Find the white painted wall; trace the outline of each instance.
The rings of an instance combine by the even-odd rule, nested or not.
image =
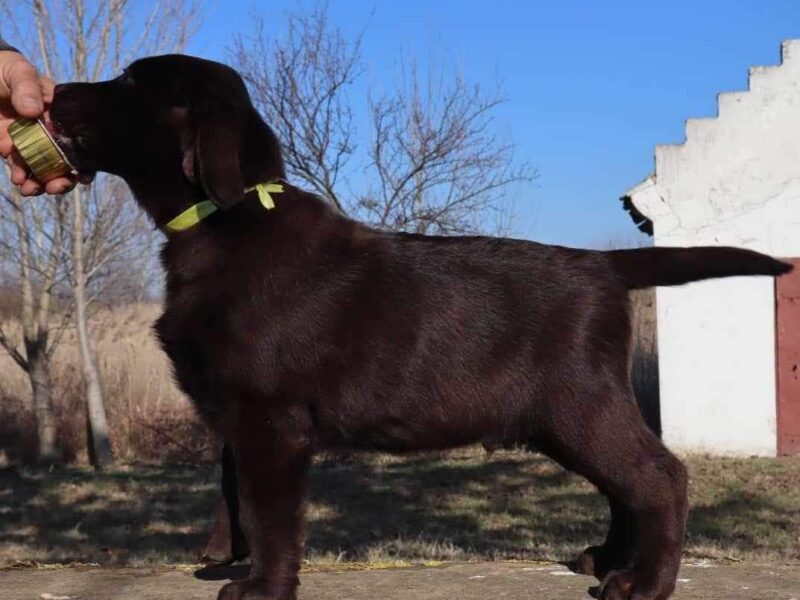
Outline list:
[[[657,246],[730,245],[752,249],[783,257],[800,256],[800,39],[783,43],[781,66],[750,69],[750,91],[720,94],[718,118],[687,120],[685,144],[656,147],[656,173],[628,193],[636,207],[653,222]],[[732,278],[657,290],[662,423],[665,441],[674,449],[730,454],[776,455],[776,428],[774,289],[771,278]]]
[[[773,285],[771,278],[733,279],[696,283],[680,288],[662,288],[657,291],[661,406],[663,438],[669,447],[683,451],[771,456],[776,454],[776,417]]]

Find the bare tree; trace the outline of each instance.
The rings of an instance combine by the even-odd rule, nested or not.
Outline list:
[[[133,16],[134,3],[129,0],[30,0],[22,8],[15,6],[11,21],[17,38],[35,40],[35,47],[26,48],[29,57],[37,57],[42,72],[56,80],[91,81],[108,77],[140,55],[180,50],[196,28],[197,6],[185,0],[155,0],[144,18],[137,21]],[[112,263],[128,248],[146,244],[139,239],[146,231],[141,220],[127,220],[128,227],[118,227],[108,218],[128,212],[123,208],[131,203],[130,198],[119,199],[120,185],[112,178],[103,176],[98,178],[91,191],[79,188],[70,193],[71,236],[61,244],[68,248],[68,274],[73,296],[76,330],[86,391],[87,411],[87,436],[90,459],[95,467],[101,468],[114,462],[103,401],[101,384],[88,326],[90,307],[103,278],[108,281]],[[112,210],[91,210],[107,200]]]
[[[352,107],[347,94],[349,88],[363,72],[361,61],[361,35],[351,40],[329,25],[325,5],[319,5],[309,13],[300,11],[288,14],[283,39],[269,39],[264,19],[257,19],[255,33],[249,37],[239,36],[234,41],[233,60],[249,84],[254,102],[277,133],[283,147],[284,158],[290,175],[304,182],[321,195],[327,198],[340,210],[344,209],[336,186],[355,150]]]
[[[360,216],[379,228],[437,234],[470,233],[501,227],[506,207],[503,202],[506,191],[511,184],[528,181],[535,177],[535,171],[525,164],[515,164],[512,145],[502,140],[494,130],[494,111],[505,100],[497,93],[486,93],[479,84],[469,85],[458,75],[448,78],[443,71],[431,68],[424,79],[420,75],[415,63],[410,68],[401,72],[400,82],[393,91],[370,104],[373,129],[370,159],[377,181],[358,201]]]
[[[505,101],[499,93],[491,93],[441,69],[430,68],[423,79],[414,65],[402,72],[397,85],[364,108],[371,115],[372,133],[359,153],[349,90],[365,73],[361,51],[361,35],[351,41],[329,22],[326,4],[317,4],[310,12],[301,8],[287,15],[287,26],[275,38],[260,20],[251,36],[237,38],[232,49],[233,60],[247,80],[254,100],[281,140],[288,171],[346,212],[385,229],[444,234],[496,230],[507,214],[506,194],[512,184],[533,179],[536,171],[514,160],[513,146],[497,134],[494,119],[496,109]],[[357,187],[345,168],[353,159],[361,160]],[[348,202],[341,193],[341,187],[360,188]]]
[[[144,213],[132,203],[128,186],[119,178],[104,178],[96,185],[83,189],[82,206],[85,211],[81,250],[86,278],[86,296],[90,307],[98,304],[107,305],[139,302],[148,297],[158,284],[154,276],[161,274],[155,251],[161,240],[158,230],[154,229]]]
[[[62,259],[67,221],[65,199],[59,196],[46,204],[25,203],[12,186],[2,194],[3,207],[0,217],[0,259],[16,271],[20,294],[19,311],[19,328],[14,328],[0,322],[0,345],[27,375],[31,386],[34,413],[37,419],[38,459],[45,462],[57,461],[61,456],[56,442],[56,423],[50,367],[50,361],[68,321],[69,314],[57,296],[58,283],[64,279],[64,263]]]

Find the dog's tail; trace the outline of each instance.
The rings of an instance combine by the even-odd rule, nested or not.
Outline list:
[[[658,286],[672,286],[712,278],[753,275],[778,276],[790,272],[794,266],[754,251],[729,247],[695,247],[689,248],[667,247],[650,247],[637,249],[611,251],[606,253],[613,269],[630,290]]]

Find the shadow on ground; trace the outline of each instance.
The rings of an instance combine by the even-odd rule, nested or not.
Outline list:
[[[539,456],[517,452],[498,453],[489,458],[477,450],[456,454],[399,458],[375,457],[344,457],[322,461],[314,467],[309,515],[308,557],[313,561],[356,560],[376,563],[400,560],[451,560],[516,558],[568,560],[590,543],[598,543],[605,534],[607,511],[605,502],[588,483]],[[0,472],[0,563],[29,560],[44,562],[91,562],[106,564],[194,563],[208,529],[218,491],[216,468],[184,467],[137,467],[96,475],[82,469],[5,469]],[[725,556],[800,559],[797,535],[800,524],[800,461],[744,461],[694,458],[689,461],[693,477],[693,504],[688,541],[688,552],[696,556]]]

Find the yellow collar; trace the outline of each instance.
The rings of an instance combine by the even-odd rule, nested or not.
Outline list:
[[[215,212],[219,208],[210,200],[204,200],[190,207],[178,215],[167,223],[164,228],[165,232],[171,233],[184,231],[194,226],[211,214]],[[284,189],[283,185],[274,181],[270,182],[262,182],[245,189],[245,194],[257,190],[259,199],[263,207],[268,210],[276,208],[270,193],[282,193]]]

